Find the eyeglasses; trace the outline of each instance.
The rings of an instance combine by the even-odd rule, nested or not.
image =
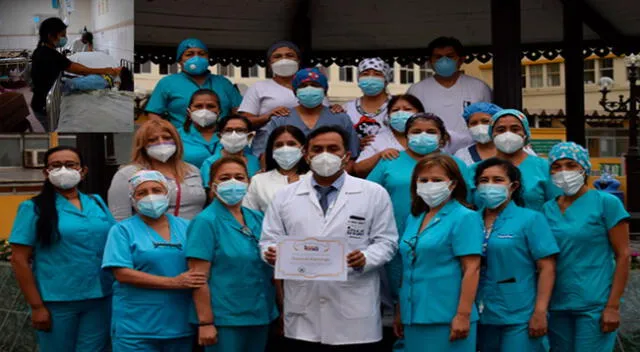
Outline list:
[[[79,169],[80,167],[80,163],[76,162],[53,162],[47,166],[47,170],[51,170],[58,169],[64,167],[68,169]]]

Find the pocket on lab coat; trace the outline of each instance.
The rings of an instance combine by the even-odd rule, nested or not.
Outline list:
[[[375,297],[380,294],[376,291],[376,286],[372,280],[358,280],[354,281],[348,281],[340,284],[338,292],[341,314],[348,319],[358,319],[367,318],[373,316],[379,307],[375,307],[375,303],[378,301]]]
[[[306,307],[311,303],[313,282],[309,281],[290,280],[286,280],[284,284],[284,306],[285,314],[306,314]]]

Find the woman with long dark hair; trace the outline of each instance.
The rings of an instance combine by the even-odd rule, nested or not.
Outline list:
[[[32,68],[31,75],[33,83],[33,95],[31,106],[36,116],[46,131],[49,131],[48,121],[46,113],[46,96],[60,74],[64,71],[80,75],[96,74],[101,75],[119,76],[121,68],[89,68],[81,64],[72,62],[56,49],[64,47],[67,42],[67,25],[59,18],[53,17],[45,20],[41,23],[39,30],[39,39],[37,47],[32,56]]]
[[[215,154],[218,149],[222,147],[216,131],[220,113],[220,101],[218,96],[214,91],[207,89],[200,89],[193,93],[190,100],[188,110],[188,117],[185,121],[182,127],[178,128],[178,132],[182,140],[184,148],[184,152],[183,161],[200,168],[205,160]]]
[[[108,232],[115,222],[103,200],[98,195],[88,195],[79,191],[77,187],[88,171],[78,151],[73,147],[61,146],[48,150],[45,155],[46,168],[42,171],[46,177],[42,190],[38,195],[20,205],[9,240],[12,248],[11,263],[21,290],[31,309],[32,326],[36,329],[40,351],[106,351],[109,344],[109,337],[112,277],[101,271],[101,263]]]

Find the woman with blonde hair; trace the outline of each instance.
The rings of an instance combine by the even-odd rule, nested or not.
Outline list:
[[[199,170],[194,166],[183,161],[183,144],[177,131],[169,121],[154,119],[147,122],[139,128],[135,135],[131,163],[123,167],[114,175],[108,193],[108,199],[109,207],[116,220],[120,221],[133,215],[133,207],[128,192],[128,180],[139,170],[157,170],[168,179],[170,200],[168,211],[172,215],[188,219],[195,217],[203,208],[206,201],[206,197]]]

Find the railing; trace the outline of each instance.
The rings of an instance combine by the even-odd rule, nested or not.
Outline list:
[[[55,131],[57,129],[57,125],[59,121],[60,115],[62,92],[62,74],[60,74],[56,80],[54,84],[48,93],[46,99],[46,107],[47,117],[49,120],[49,131],[45,132]]]

